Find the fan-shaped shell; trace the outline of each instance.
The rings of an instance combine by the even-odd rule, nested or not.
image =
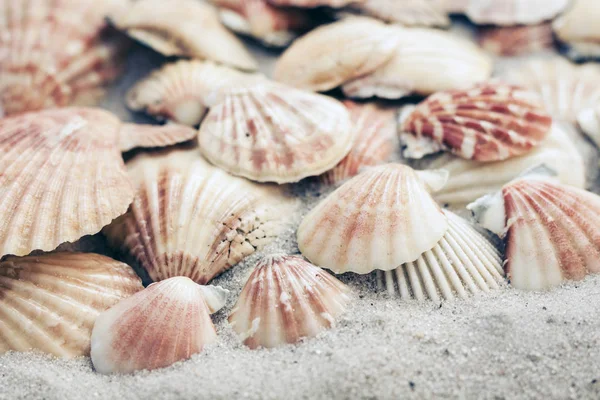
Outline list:
[[[337,8],[345,6],[352,3],[360,3],[366,0],[266,0],[270,3],[277,6],[286,7],[299,7],[312,8],[316,7],[325,6]]]
[[[596,58],[600,57],[600,24],[597,23],[600,19],[600,8],[596,0],[574,0],[572,6],[562,15],[553,22],[554,31],[558,39],[571,47],[570,56],[575,59],[592,57]]]
[[[214,343],[218,337],[210,317],[210,312],[204,297],[202,287],[185,277],[175,277],[170,279],[150,285],[144,290],[120,302],[99,316],[94,326],[91,342],[91,357],[96,371],[106,374],[111,373],[129,373],[139,370],[151,370],[166,367],[176,362],[190,358],[194,354],[201,352],[206,345]]]
[[[414,261],[424,252],[431,249],[442,238],[448,227],[447,219],[426,189],[426,185],[415,171],[407,166],[396,164],[389,164],[369,169],[347,182],[330,195],[306,215],[298,229],[297,236],[299,248],[304,256],[317,265],[339,273],[350,271],[365,274],[376,269],[391,270],[406,262]]]
[[[485,27],[480,29],[478,40],[481,46],[486,50],[494,54],[502,56],[512,56],[525,55],[554,47],[554,38],[551,23],[547,22],[541,24],[533,25],[502,27]]]
[[[448,230],[441,240],[432,249],[425,252],[415,261],[404,264],[394,270],[377,272],[379,285],[385,287],[389,294],[398,296],[404,299],[415,299],[422,301],[428,298],[437,302],[442,298],[446,300],[451,300],[455,298],[466,298],[469,292],[474,293],[487,292],[491,289],[497,289],[502,283],[504,274],[501,255],[495,246],[491,243],[468,222],[449,211],[443,210],[448,219]]]
[[[446,148],[462,158],[480,161],[493,161],[502,160],[527,153],[542,142],[551,131],[552,119],[545,111],[536,94],[517,87],[499,83],[485,83],[468,90],[440,92],[432,95],[414,109],[402,124],[402,131],[419,139],[431,140],[442,148]],[[408,148],[404,155],[419,158],[424,154],[413,150],[413,141],[407,141]]]
[[[243,87],[226,89],[211,108],[199,130],[198,139],[201,152],[212,163],[229,172],[255,181],[285,183],[298,181],[306,177],[318,175],[332,168],[348,154],[352,146],[354,137],[348,112],[340,102],[332,98],[265,81]]]
[[[126,211],[134,196],[134,191],[126,172],[118,145],[119,120],[111,114],[97,109],[65,108],[28,113],[0,120],[0,222],[0,256],[5,254],[26,255],[36,249],[48,251],[65,242],[75,241],[83,236],[96,233],[111,221]]]
[[[297,256],[273,255],[264,258],[258,263],[243,289],[237,302],[229,317],[230,322],[234,330],[249,348],[264,347],[268,348],[275,347],[288,343],[295,343],[304,337],[313,337],[321,332],[334,326],[336,318],[343,313],[350,299],[348,287],[328,273]]]
[[[600,146],[600,101],[596,106],[584,109],[579,113],[578,117],[578,121],[579,125],[584,132],[595,142],[597,146]]]
[[[183,125],[173,124],[168,124],[163,126],[159,126],[139,124],[128,124],[121,125],[119,145],[122,152],[125,152],[140,147],[144,148],[161,147],[169,146],[174,144],[181,143],[193,139],[197,134],[196,130]]]
[[[128,164],[131,175],[138,188],[136,197],[128,212],[104,230],[113,246],[120,247],[136,259],[155,282],[175,276],[186,276],[201,284],[207,283],[214,277],[234,265],[277,236],[285,225],[284,220],[294,205],[293,201],[284,196],[279,188],[254,184],[243,179],[231,176],[202,160],[196,149],[186,151],[175,151],[165,154],[150,154],[138,156]]]
[[[350,5],[350,10],[359,12],[387,22],[400,24],[404,26],[431,26],[446,27],[450,25],[450,20],[446,14],[440,8],[436,0],[365,0],[365,1]]]
[[[393,29],[376,20],[364,17],[357,17],[347,19],[317,28],[297,40],[284,52],[275,65],[274,78],[278,81],[301,88],[314,91],[326,91],[337,87],[347,81],[372,72],[388,61],[393,55],[398,41],[397,36]]]
[[[93,325],[98,315],[122,299],[132,295],[143,288],[141,281],[129,266],[101,255],[89,253],[52,253],[35,256],[23,257],[7,257],[0,264],[0,354],[10,350],[19,351],[39,350],[59,357],[70,358],[90,354],[90,339]]]

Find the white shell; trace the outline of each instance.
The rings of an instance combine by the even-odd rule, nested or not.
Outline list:
[[[578,118],[578,123],[581,128],[586,134],[589,137],[593,140],[596,145],[600,147],[600,101],[596,106],[584,109],[579,113]]]
[[[341,12],[342,16],[344,12],[357,12],[377,18],[387,22],[399,24],[405,26],[429,26],[446,27],[450,25],[450,20],[446,14],[438,5],[438,0],[365,0],[365,1],[350,5],[350,8]]]
[[[567,11],[553,22],[553,28],[558,39],[571,47],[569,54],[572,58],[600,57],[600,24],[597,23],[600,19],[600,7],[597,0],[573,0],[572,5]]]

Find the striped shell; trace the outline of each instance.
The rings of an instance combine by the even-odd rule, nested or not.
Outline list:
[[[584,109],[579,113],[578,118],[578,123],[581,128],[586,134],[589,137],[595,142],[597,146],[600,146],[600,101],[596,106]]]
[[[255,349],[259,347],[271,348],[300,341],[304,337],[314,337],[321,332],[334,326],[336,318],[344,312],[350,299],[348,287],[328,273],[297,256],[273,255],[266,257],[259,261],[244,287],[236,304],[229,317],[233,329],[248,347]]]
[[[196,130],[184,125],[173,124],[169,124],[162,126],[126,123],[121,125],[119,136],[119,146],[122,152],[126,152],[135,148],[147,148],[164,147],[187,141],[195,138],[197,134]]]
[[[440,92],[431,96],[417,106],[403,122],[402,130],[409,139],[413,135],[419,140],[423,139],[431,141],[463,158],[479,161],[498,161],[525,154],[541,143],[551,130],[552,119],[544,110],[536,95],[521,88],[500,83],[485,83],[468,90]],[[419,159],[423,154],[413,150],[413,141],[409,141],[405,155]]]
[[[270,3],[276,6],[287,7],[299,7],[312,8],[316,7],[325,6],[337,8],[345,6],[352,3],[360,3],[366,0],[266,0]]]
[[[444,235],[448,227],[447,218],[443,213],[427,191],[426,186],[417,172],[406,166],[398,164],[389,164],[381,166],[374,167],[351,179],[322,201],[305,216],[297,231],[298,246],[303,255],[317,265],[339,273],[350,271],[365,274],[377,269],[388,271],[406,262],[414,261],[424,252],[431,249]]]
[[[404,26],[417,26],[446,27],[450,25],[450,20],[446,14],[440,8],[438,4],[438,0],[366,0],[350,5],[349,11],[358,12],[387,22],[400,24]]]
[[[120,302],[99,316],[94,326],[91,342],[91,357],[95,370],[103,374],[116,373],[129,373],[139,370],[151,370],[166,367],[178,361],[182,361],[203,350],[204,346],[216,342],[217,338],[215,328],[210,317],[210,310],[205,300],[203,288],[186,277],[175,277],[149,286],[144,290]]]
[[[130,296],[143,289],[141,281],[129,266],[104,256],[90,253],[51,253],[26,257],[7,257],[0,264],[0,354],[10,350],[19,351],[39,350],[60,357],[69,358],[90,354],[90,339],[94,323],[98,315],[122,299]]]
[[[173,151],[166,154],[143,154],[133,159],[128,165],[130,173],[138,189],[136,197],[128,212],[104,230],[112,246],[120,248],[135,258],[155,282],[176,276],[186,276],[201,284],[206,283],[276,237],[285,225],[284,219],[292,210],[294,202],[283,195],[278,187],[262,186],[231,176],[202,160],[196,149],[185,151]]]
[[[495,246],[491,243],[468,222],[451,212],[443,210],[448,219],[448,230],[441,240],[430,250],[425,252],[415,261],[404,264],[394,270],[377,272],[379,285],[385,288],[390,295],[396,295],[403,299],[415,299],[421,302],[427,298],[439,303],[440,299],[451,300],[455,298],[466,298],[471,293],[487,292],[491,289],[497,289],[504,281],[504,274],[501,255]]]
[[[332,168],[350,152],[354,138],[349,113],[341,103],[332,98],[307,92],[280,84],[265,81],[243,87],[224,90],[210,110],[199,130],[198,139],[201,152],[210,162],[229,172],[255,181],[284,183],[295,182],[309,176],[316,176]]]
[[[573,5],[562,15],[553,22],[553,28],[558,40],[568,45],[571,50],[567,53],[572,59],[591,58],[600,59],[600,24],[597,23],[600,19],[600,9],[597,0],[574,0]]]
[[[504,27],[485,27],[479,29],[478,40],[480,45],[486,50],[494,54],[502,56],[513,56],[526,55],[531,53],[553,48],[554,44],[554,38],[551,24],[548,22],[533,25]]]

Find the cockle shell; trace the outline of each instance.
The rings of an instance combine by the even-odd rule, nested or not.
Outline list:
[[[253,70],[257,69],[257,63],[241,42],[230,32],[220,22],[217,10],[209,4],[195,0],[139,0],[132,3],[128,9],[115,15],[112,20],[115,25],[132,37],[166,56],[182,56],[213,61],[244,70]]]
[[[205,288],[184,277],[175,277],[164,281],[152,284],[142,291],[120,302],[99,316],[94,326],[91,342],[91,357],[95,370],[103,374],[116,373],[131,373],[138,370],[151,370],[166,367],[178,361],[182,361],[203,350],[206,345],[216,342],[217,338],[215,328],[210,317],[210,309],[205,299]]]
[[[578,118],[578,123],[581,128],[584,132],[589,137],[595,142],[598,147],[600,147],[600,102],[593,107],[588,108],[584,109],[579,113]]]
[[[297,7],[312,8],[316,7],[325,6],[336,8],[342,7],[352,3],[361,3],[367,0],[266,0],[270,3],[277,6],[286,7]]]
[[[487,292],[491,289],[497,289],[504,281],[504,274],[501,255],[495,246],[491,243],[468,222],[450,211],[443,210],[448,219],[448,230],[441,240],[430,250],[425,252],[415,261],[404,264],[391,271],[378,271],[378,284],[383,287],[392,295],[397,295],[403,299],[414,299],[422,301],[428,298],[436,302],[442,298],[446,300],[451,300],[455,298],[466,298],[469,292],[474,293]]]
[[[119,146],[122,152],[125,152],[139,147],[143,148],[162,147],[180,143],[193,139],[197,134],[196,130],[184,125],[170,124],[159,126],[127,123],[121,125],[119,133]]]
[[[155,282],[176,276],[186,276],[201,284],[206,283],[276,237],[285,225],[285,219],[293,209],[295,202],[287,198],[278,187],[257,185],[241,178],[234,177],[210,165],[200,157],[197,149],[183,151],[179,150],[155,154],[143,154],[133,159],[127,166],[138,189],[135,199],[128,212],[104,230],[112,246],[123,249],[136,259]]]
[[[554,37],[551,23],[546,22],[535,25],[516,26],[506,27],[485,27],[480,29],[478,35],[478,40],[481,46],[486,50],[494,54],[502,56],[515,56],[529,54],[547,49],[551,49],[554,45]]]
[[[359,12],[387,22],[400,24],[404,26],[429,26],[446,27],[450,25],[450,20],[446,14],[439,8],[437,0],[365,0],[365,1],[350,5],[349,11]]]
[[[468,90],[440,92],[431,96],[417,106],[403,122],[402,131],[419,139],[429,140],[463,158],[479,161],[497,161],[525,154],[541,143],[551,130],[552,118],[545,112],[541,103],[535,93],[517,87],[499,83],[485,83]],[[408,141],[408,148],[404,155],[415,158],[421,158],[424,152],[413,150],[413,141]]]
[[[230,324],[247,346],[253,349],[260,347],[270,348],[290,343],[295,343],[304,337],[314,337],[321,332],[334,326],[336,318],[343,313],[350,299],[349,288],[327,272],[305,261],[301,257],[278,254],[265,257],[259,261],[244,287],[236,304],[229,317]]]
[[[90,339],[93,325],[98,315],[122,299],[132,295],[143,288],[141,281],[130,266],[100,255],[89,253],[51,253],[36,256],[20,257],[8,256],[0,264],[0,354],[10,350],[19,351],[39,350],[60,357],[71,358],[90,354]]]
[[[431,249],[442,238],[448,227],[447,218],[427,191],[427,186],[434,190],[444,185],[447,174],[443,171],[422,173],[400,164],[389,164],[369,169],[347,182],[322,201],[305,216],[297,231],[298,246],[303,255],[317,265],[339,273],[350,271],[365,274],[377,269],[388,271],[404,263],[414,261],[424,252]]]
[[[332,168],[348,154],[355,140],[348,112],[342,104],[333,98],[266,81],[223,90],[201,125],[198,136],[200,151],[212,163],[229,172],[255,181],[284,183],[295,182],[309,176],[316,176]]]
[[[600,57],[600,24],[597,23],[600,19],[600,8],[597,0],[572,0],[573,5],[562,15],[553,22],[553,27],[557,37],[560,41],[565,43],[571,48],[569,54],[574,59],[591,57],[596,58]]]

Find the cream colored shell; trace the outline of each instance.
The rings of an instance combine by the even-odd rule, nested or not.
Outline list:
[[[572,6],[562,15],[553,22],[553,29],[558,39],[571,47],[571,54],[572,58],[593,57],[595,58],[600,57],[600,24],[597,23],[600,19],[600,6],[596,0],[572,0]]]
[[[341,12],[358,12],[391,23],[397,23],[404,26],[429,26],[446,27],[450,25],[450,20],[446,14],[440,7],[437,0],[365,0],[361,2],[349,5],[349,9]]]
[[[581,128],[586,134],[589,137],[595,142],[597,146],[600,146],[600,101],[598,104],[592,107],[584,109],[579,113],[578,118],[578,123]]]

